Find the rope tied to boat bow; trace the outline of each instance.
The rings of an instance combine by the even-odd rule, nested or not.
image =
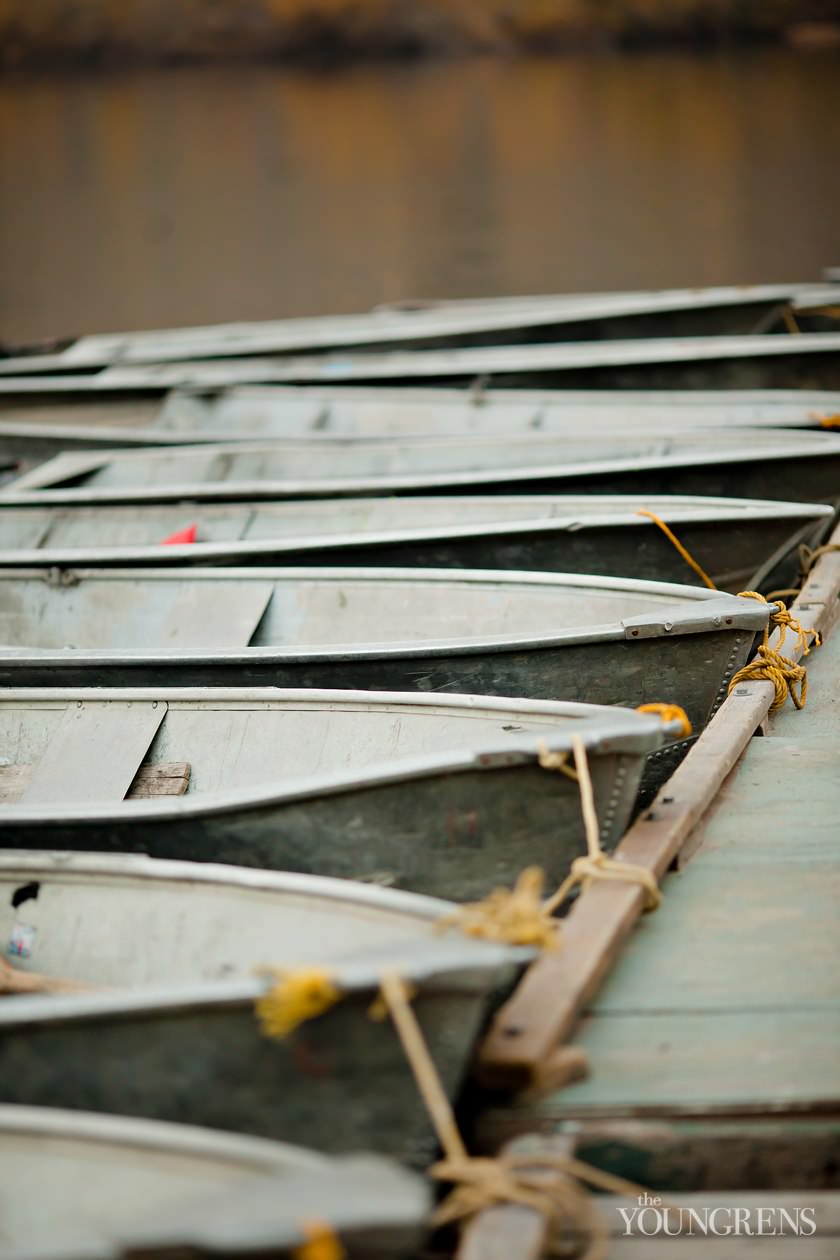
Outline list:
[[[680,705],[658,702],[650,702],[636,707],[636,712],[652,714],[660,717],[663,723],[679,722],[681,726],[678,738],[689,738],[692,734],[692,725],[684,709]]]
[[[621,861],[604,853],[600,844],[600,830],[594,803],[594,795],[585,744],[581,735],[572,735],[572,748],[580,792],[580,798],[588,853],[573,860],[569,874],[557,890],[543,905],[543,913],[551,914],[578,884],[585,889],[594,879],[633,883],[640,885],[646,894],[644,908],[646,912],[653,911],[660,905],[662,898],[658,883],[653,873],[646,867]]]
[[[601,848],[598,823],[585,743],[579,735],[572,735],[573,766],[568,764],[569,752],[552,752],[541,739],[538,744],[538,762],[542,768],[562,773],[578,783],[588,852],[572,861],[569,874],[552,896],[543,900],[544,871],[538,866],[527,867],[520,873],[512,890],[500,886],[480,901],[464,904],[438,922],[439,930],[455,925],[469,936],[516,945],[556,951],[560,946],[561,923],[554,917],[554,912],[578,884],[586,888],[593,879],[640,884],[645,893],[644,911],[654,911],[661,902],[661,893],[655,877],[649,869],[608,856]],[[690,736],[692,727],[680,706],[652,705],[641,707],[654,710],[665,720],[682,719],[684,733]]]
[[[576,1159],[560,1155],[535,1156],[509,1155],[496,1158],[477,1158],[469,1155],[401,977],[393,972],[380,976],[380,994],[391,1018],[445,1158],[429,1168],[429,1176],[455,1185],[433,1214],[431,1223],[436,1226],[466,1221],[484,1209],[501,1203],[530,1207],[543,1214],[548,1224],[549,1245],[565,1228],[583,1236],[587,1244],[580,1260],[605,1260],[609,1236],[586,1188],[588,1184],[618,1195],[638,1197],[644,1190]]]
[[[545,879],[544,871],[536,865],[525,869],[518,875],[513,891],[503,887],[495,888],[488,896],[476,902],[462,904],[455,912],[438,921],[438,930],[444,930],[450,926],[457,926],[468,936],[520,946],[529,946],[547,950],[556,950],[559,946],[560,922],[553,917],[542,896]]]
[[[769,710],[771,715],[781,710],[789,696],[797,710],[804,709],[807,698],[807,669],[783,654],[769,645],[770,626],[781,629],[781,645],[788,631],[792,633],[803,656],[809,655],[811,648],[821,646],[821,636],[816,629],[803,627],[799,621],[787,608],[781,599],[770,604],[772,609],[762,642],[757,649],[755,657],[733,675],[728,688],[729,694],[740,683],[754,681],[770,681],[774,687],[774,697]],[[739,597],[754,599],[766,604],[767,600],[759,592],[745,591],[739,593]]]
[[[328,970],[321,968],[300,968],[282,971],[266,969],[274,978],[274,985],[255,1002],[255,1013],[265,1036],[282,1040],[303,1023],[320,1015],[337,1003],[343,995]]]

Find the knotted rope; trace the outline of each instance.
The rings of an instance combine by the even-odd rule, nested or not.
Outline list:
[[[581,803],[588,853],[572,861],[569,874],[557,890],[543,905],[543,913],[550,913],[564,901],[573,888],[580,884],[584,889],[594,880],[605,880],[639,884],[646,893],[644,911],[652,911],[658,907],[662,898],[655,876],[648,868],[610,858],[600,847],[600,830],[594,804],[594,796],[585,744],[580,735],[572,735],[572,742],[575,765],[578,777]]]
[[[505,1203],[531,1207],[543,1214],[549,1224],[549,1235],[557,1235],[563,1226],[570,1227],[588,1240],[582,1260],[605,1260],[608,1234],[584,1186],[588,1183],[616,1194],[638,1196],[642,1189],[573,1158],[561,1156],[505,1156],[495,1159],[470,1157],[402,981],[396,973],[384,973],[379,987],[445,1157],[429,1169],[432,1178],[453,1183],[455,1187],[434,1212],[432,1222],[437,1226],[467,1220],[489,1206]],[[555,1173],[550,1182],[545,1177],[546,1170]]]
[[[339,1001],[342,994],[329,972],[322,968],[301,968],[293,970],[282,971],[270,970],[266,973],[275,976],[275,982],[269,990],[258,998],[255,1004],[255,1012],[262,1031],[266,1036],[277,1039],[283,1039],[303,1023],[321,1014]]]
[[[640,884],[646,893],[644,911],[656,910],[662,899],[656,878],[647,868],[619,861],[605,854],[600,845],[600,830],[594,803],[594,795],[585,744],[580,735],[572,735],[573,767],[568,765],[568,753],[551,752],[542,740],[537,744],[540,767],[561,772],[578,783],[588,853],[573,860],[569,874],[552,896],[542,899],[545,876],[541,867],[528,867],[520,873],[513,889],[497,888],[480,901],[465,904],[439,922],[439,927],[457,926],[468,936],[554,951],[560,947],[560,925],[553,913],[579,883],[585,888],[593,880],[608,880]],[[685,734],[691,734],[691,725],[680,706],[649,706],[657,711],[664,709],[683,719]]]
[[[660,529],[676,549],[683,559],[710,590],[717,590],[716,585],[677,537],[667,524],[655,513],[647,509],[638,509],[636,515],[647,517]]]
[[[731,680],[729,686],[729,693],[740,683],[754,681],[769,681],[773,683],[775,693],[769,712],[773,714],[780,711],[789,695],[797,711],[805,707],[807,696],[807,673],[806,669],[765,644],[761,644],[757,650],[755,658],[736,673]]]
[[[803,655],[809,655],[811,646],[821,646],[821,636],[816,629],[804,629],[799,621],[788,609],[782,600],[777,600],[770,603],[760,592],[750,591],[743,591],[738,593],[738,598],[749,598],[770,606],[771,610],[770,614],[769,625],[765,632],[764,643],[769,639],[769,627],[779,628],[782,632],[781,642],[783,645],[785,636],[788,630],[796,636],[798,646]],[[808,635],[814,636],[812,643],[809,647]]]
[[[780,628],[782,635],[781,644],[789,631],[796,636],[797,645],[803,656],[808,656],[811,646],[821,646],[821,636],[817,630],[803,628],[800,622],[790,613],[783,601],[779,600],[773,604],[768,625],[765,629],[762,643],[758,647],[755,657],[733,675],[728,688],[730,694],[740,683],[754,681],[770,681],[774,687],[774,697],[769,711],[772,715],[780,711],[789,695],[797,711],[805,707],[807,696],[807,671],[804,666],[783,655],[781,651],[769,645],[770,626]],[[767,604],[767,600],[757,592],[746,591],[739,593],[740,597],[751,598]],[[808,642],[808,635],[812,636],[812,643]]]
[[[438,928],[443,931],[450,926],[457,926],[468,936],[520,946],[529,946],[547,950],[556,950],[559,946],[559,923],[546,908],[542,898],[545,876],[541,867],[533,866],[525,869],[518,875],[513,891],[500,886],[480,901],[462,904],[453,914],[446,916],[439,921]]]

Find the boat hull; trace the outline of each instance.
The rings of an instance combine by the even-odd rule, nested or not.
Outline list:
[[[488,569],[577,573],[690,583],[700,580],[657,527],[641,522],[632,503],[648,504],[642,498],[616,508],[627,515],[625,521],[603,521],[569,506],[568,524],[534,520],[536,513],[525,496],[519,519],[468,524],[469,499],[452,500],[464,506],[464,519],[456,527],[434,524],[435,501],[429,501],[429,520],[423,529],[400,524],[400,514],[367,526],[349,509],[342,515],[334,503],[324,506],[330,537],[322,530],[289,534],[281,517],[273,535],[271,513],[283,505],[219,505],[83,509],[7,509],[0,512],[0,533],[9,549],[0,551],[0,567],[23,567],[41,564],[64,569],[76,567],[259,565]],[[790,586],[798,574],[798,543],[818,544],[831,517],[802,508],[799,514],[733,512],[702,520],[678,512],[673,526],[684,545],[720,590],[756,589],[753,579],[771,554],[778,558],[762,578],[766,591]],[[189,517],[197,526],[198,541],[188,544],[159,545]],[[669,519],[669,509],[654,501],[650,508]],[[249,515],[260,523],[257,530],[248,525]]]
[[[0,1101],[103,1112],[204,1126],[302,1144],[331,1154],[366,1149],[424,1168],[434,1158],[436,1142],[425,1108],[392,1025],[370,1019],[369,1009],[377,994],[376,981],[361,984],[327,1012],[301,1026],[281,1042],[264,1036],[256,1021],[252,999],[234,996],[157,998],[145,992],[136,998],[17,998],[0,1011]],[[417,990],[413,1005],[448,1097],[455,1098],[493,995],[509,986],[517,973],[508,949],[506,964],[470,966],[429,977],[407,975]]]
[[[256,648],[201,654],[170,654],[68,651],[45,654],[0,651],[0,682],[3,686],[64,687],[271,687],[469,694],[578,702],[634,708],[653,701],[678,704],[685,710],[696,734],[704,728],[724,699],[733,674],[744,665],[755,644],[756,632],[747,628],[724,628],[697,633],[663,632],[654,638],[601,638],[531,647],[475,647],[456,651],[441,649],[401,654],[397,649],[386,654],[294,653],[282,649]],[[655,755],[663,778],[674,768],[678,747],[673,744]]]
[[[720,459],[669,457],[670,463],[641,454],[632,463],[605,454],[604,459],[589,466],[584,460],[551,467],[537,463],[529,467],[443,468],[403,475],[342,475],[340,470],[323,478],[280,477],[263,467],[255,479],[190,479],[167,483],[121,484],[115,477],[107,484],[60,484],[65,475],[56,460],[55,477],[49,462],[35,473],[3,484],[2,507],[70,505],[88,507],[122,504],[241,502],[247,500],[288,500],[333,497],[368,497],[372,495],[509,494],[687,495],[748,498],[838,504],[840,477],[840,441],[821,433],[806,436],[833,439],[810,452],[795,449],[769,454],[757,449],[755,455],[721,453]]]
[[[413,1255],[422,1243],[429,1193],[422,1180],[388,1161],[369,1156],[328,1159],[309,1150],[199,1128],[40,1107],[0,1106],[0,1218],[3,1222],[3,1254],[6,1260],[67,1260],[121,1260],[128,1248],[150,1256],[173,1246],[189,1251],[202,1251],[214,1229],[225,1236],[226,1254],[249,1254],[263,1247],[284,1248],[304,1242],[300,1221],[318,1215],[327,1216],[353,1259]],[[219,1230],[214,1211],[225,1222]],[[271,1211],[264,1209],[269,1194]]]
[[[454,774],[445,773],[314,795],[299,800],[214,809],[212,802],[190,814],[176,808],[145,811],[121,804],[110,810],[78,811],[70,817],[57,810],[24,817],[12,807],[1,833],[3,846],[122,853],[145,853],[153,857],[217,863],[356,879],[460,901],[482,897],[498,885],[511,886],[525,865],[541,865],[551,886],[559,885],[574,858],[586,851],[577,786],[563,775],[530,764]],[[603,840],[608,849],[617,843],[633,811],[642,771],[641,756],[605,754],[589,758]]]

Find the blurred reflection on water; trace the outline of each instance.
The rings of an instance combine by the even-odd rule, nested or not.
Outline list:
[[[0,81],[0,337],[22,340],[63,333],[358,309],[403,296],[447,296],[816,278],[823,264],[840,264],[840,59],[835,55],[800,57],[773,52],[739,57],[692,58],[678,56],[462,63],[366,68],[320,76],[273,69],[167,70],[116,76],[10,78]]]

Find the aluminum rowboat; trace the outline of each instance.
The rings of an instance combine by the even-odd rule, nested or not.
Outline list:
[[[330,1153],[370,1150],[425,1167],[435,1153],[434,1134],[391,1021],[377,1022],[369,1017],[383,971],[397,971],[415,992],[413,1004],[448,1097],[458,1094],[478,1034],[496,997],[508,989],[531,952],[453,934],[325,961],[342,1000],[280,1041],[265,1036],[255,1019],[254,1004],[272,983],[263,976],[174,984],[165,978],[136,990],[17,996],[0,1002],[0,1101],[28,1105],[66,1107],[199,1125],[311,1146]],[[271,960],[282,969],[283,957]]]
[[[429,1206],[429,1189],[420,1178],[375,1155],[329,1158],[299,1147],[195,1127],[42,1107],[0,1105],[0,1215],[4,1260],[122,1260],[127,1251],[184,1255],[224,1247],[227,1255],[286,1250],[306,1241],[301,1222],[311,1219],[329,1219],[352,1258],[416,1255]],[[215,1219],[221,1205],[225,1221]]]
[[[631,816],[646,758],[674,728],[649,715],[592,706],[491,698],[333,691],[175,689],[111,690],[102,687],[85,690],[7,690],[0,695],[0,729],[6,764],[0,766],[0,847],[120,852],[368,880],[460,901],[483,896],[499,883],[510,886],[525,865],[539,864],[556,885],[585,844],[577,783],[539,763],[541,746],[568,755],[573,734],[581,735],[589,755],[603,845],[613,847]]]
[[[199,445],[135,450],[64,453],[0,486],[0,503],[12,506],[67,504],[90,506],[122,503],[303,498],[342,496],[515,493],[692,494],[823,502],[836,502],[840,480],[840,433],[698,429],[665,437],[661,434],[616,432],[577,436],[414,438],[388,441],[324,437],[269,443]]]
[[[254,569],[177,568],[152,570],[0,570],[0,686],[274,686],[471,694],[567,700],[633,707],[658,700],[680,704],[697,732],[706,725],[725,695],[729,679],[746,661],[769,616],[767,605],[701,587],[579,575],[464,570]]]
[[[720,590],[756,589],[758,570],[765,569],[766,590],[790,586],[798,570],[797,543],[817,544],[833,515],[828,505],[669,496],[482,496],[478,495],[237,503],[159,504],[87,508],[78,506],[17,508],[0,506],[0,567],[95,567],[243,565],[381,565],[576,572],[693,584],[700,580],[642,509],[650,510],[670,525]],[[162,543],[194,531],[195,541]]]
[[[784,314],[794,312],[800,328],[811,327],[811,311],[822,326],[821,313],[837,303],[838,287],[827,284],[783,284],[640,292],[534,296],[504,300],[479,300],[387,306],[365,313],[83,336],[52,353],[30,353],[0,358],[0,371],[10,373],[60,372],[117,364],[149,363],[252,354],[331,350],[340,347],[443,347],[605,339],[678,335],[759,333],[785,330]]]

